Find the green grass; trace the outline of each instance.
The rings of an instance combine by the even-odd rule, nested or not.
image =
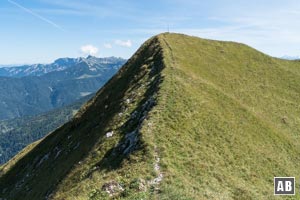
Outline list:
[[[263,54],[243,44],[206,40],[183,35],[166,33],[152,38],[146,42],[113,79],[109,81],[72,121],[48,136],[37,144],[24,150],[21,154],[0,168],[0,188],[5,188],[0,197],[19,199],[43,198],[48,193],[52,199],[218,199],[285,199],[285,197],[274,198],[273,193],[273,176],[294,176],[299,180],[300,156],[299,136],[300,130],[300,62],[276,59]],[[126,135],[137,128],[142,120],[135,148],[130,155],[124,155],[122,144],[126,145]],[[103,188],[108,184],[119,184],[123,189],[110,198]],[[159,173],[154,167],[157,155],[160,159],[159,165],[164,178],[160,184],[154,185],[150,183]],[[152,97],[156,101],[155,105],[147,110],[145,119],[141,120],[141,113],[145,112],[143,105]],[[57,146],[65,152],[55,160],[53,155]],[[37,168],[40,158],[49,152],[53,153]],[[113,137],[105,138],[107,131],[114,131]],[[134,111],[140,114],[135,118],[130,117]],[[15,188],[23,180],[21,189]],[[299,194],[289,199],[300,199]]]
[[[300,125],[299,116],[300,84],[299,77],[300,67],[299,62],[281,60],[272,58],[242,44],[204,40],[196,38],[170,34],[160,36],[166,43],[165,51],[167,67],[164,72],[166,77],[163,83],[163,94],[167,95],[163,110],[160,114],[160,121],[156,123],[164,125],[157,127],[156,143],[162,150],[162,160],[165,167],[166,178],[162,184],[162,196],[167,198],[169,194],[178,193],[180,199],[245,199],[273,199],[273,176],[295,176],[299,178],[299,171],[300,161],[299,157],[300,149],[298,137]]]

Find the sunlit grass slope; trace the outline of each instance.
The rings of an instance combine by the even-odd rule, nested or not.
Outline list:
[[[156,123],[155,141],[160,150],[166,177],[162,184],[162,191],[161,196],[167,199],[174,196],[184,199],[273,199],[273,176],[296,176],[297,181],[300,177],[300,154],[299,140],[300,130],[300,62],[296,61],[285,61],[269,57],[245,45],[231,42],[223,42],[207,40],[175,34],[168,34],[159,36],[163,42],[165,56],[166,68],[163,73],[165,77],[162,88],[161,93],[166,95],[164,103],[160,104],[164,112],[160,113],[160,121]]]
[[[0,168],[0,197],[8,199],[185,199],[276,199],[273,195],[273,176],[295,176],[296,180],[300,180],[300,103],[300,62],[280,60],[263,54],[243,44],[208,40],[177,34],[165,33],[152,38],[145,43],[120,71],[117,75],[113,77],[81,111],[72,121],[50,134],[45,139],[26,148],[16,157]]]

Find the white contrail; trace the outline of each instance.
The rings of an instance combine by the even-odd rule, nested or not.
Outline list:
[[[12,0],[6,0],[10,3],[14,5],[28,13],[40,19],[56,28],[61,30],[64,31],[66,31],[63,28],[52,21],[45,18],[29,9],[24,7],[21,5]]]

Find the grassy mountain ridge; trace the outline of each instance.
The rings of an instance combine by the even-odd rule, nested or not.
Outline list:
[[[192,199],[203,198],[216,198],[220,195],[225,198],[250,199],[273,199],[273,177],[282,175],[297,176],[299,145],[298,139],[299,127],[299,109],[298,104],[299,94],[299,62],[288,62],[273,58],[256,51],[246,45],[205,40],[191,37],[183,37],[179,35],[167,36],[167,42],[171,44],[169,54],[173,55],[169,63],[174,63],[176,74],[173,81],[174,85],[171,90],[173,94],[169,101],[169,115],[162,121],[172,121],[169,119],[181,119],[178,125],[171,124],[176,127],[161,130],[168,134],[163,136],[165,143],[171,144],[170,138],[174,139],[174,143],[183,147],[188,140],[195,147],[180,149],[166,148],[170,155],[194,155],[194,148],[198,154],[191,159],[189,164],[197,168],[188,167],[184,170],[187,163],[187,159],[180,165],[180,159],[175,162],[170,159],[166,166],[174,165],[178,167],[170,182],[183,183],[179,180],[188,180],[174,189],[168,185],[164,185],[175,193],[181,190],[186,191],[193,187],[198,188],[193,193]],[[191,135],[185,139],[181,138],[179,143],[172,135],[178,134],[185,129],[185,134],[190,133]],[[199,180],[192,177],[196,170],[199,174]],[[182,170],[186,171],[185,177],[177,178],[178,174],[183,174]],[[188,47],[188,51],[184,51],[184,47]]]
[[[127,63],[97,94],[77,115],[74,119],[38,143],[24,150],[24,152],[0,168],[0,189],[0,197],[10,199],[48,198],[53,199],[235,199],[273,199],[273,176],[294,176],[299,180],[300,152],[299,144],[300,112],[299,102],[300,98],[300,63],[296,61],[286,61],[270,57],[242,44],[201,39],[178,34],[165,33],[157,36],[147,41]]]

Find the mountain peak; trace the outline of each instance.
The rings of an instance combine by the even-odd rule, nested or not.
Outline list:
[[[88,59],[93,59],[97,58],[97,57],[90,55],[89,55],[85,58]]]
[[[300,82],[299,84],[300,63],[273,58],[243,44],[202,39],[179,34],[165,33],[148,39],[109,82],[97,92],[96,96],[81,109],[72,121],[66,124],[40,141],[29,146],[13,159],[1,168],[0,188],[4,188],[0,194],[9,199],[49,198],[54,199],[92,198],[97,199],[122,198],[131,199],[215,199],[221,196],[230,199],[273,199],[273,177],[284,175],[299,176],[300,159],[300,143],[298,139],[299,121],[295,120],[300,114],[298,108]]]

